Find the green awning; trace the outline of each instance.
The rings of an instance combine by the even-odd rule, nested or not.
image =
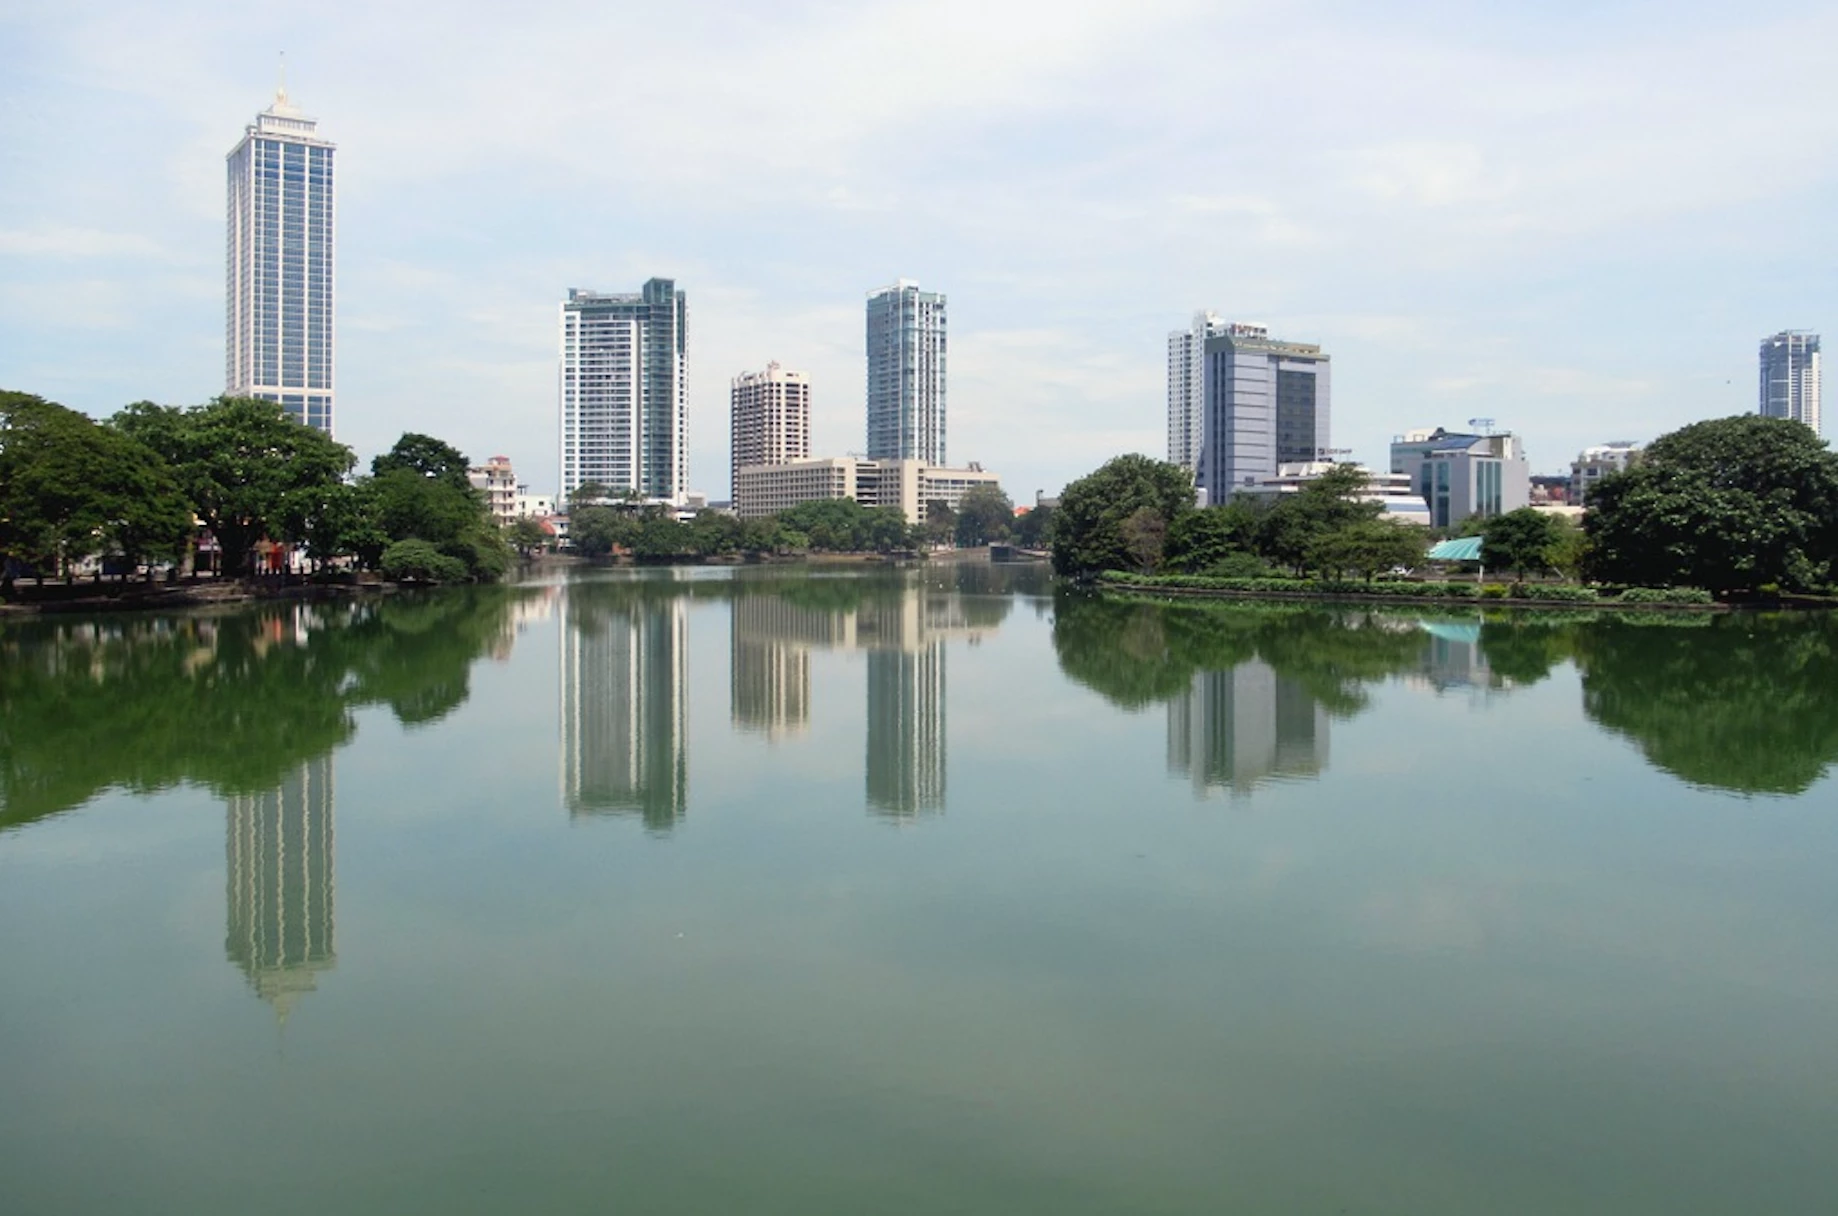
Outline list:
[[[1472,536],[1443,541],[1431,547],[1426,556],[1429,560],[1459,562],[1477,562],[1481,560],[1482,537]]]

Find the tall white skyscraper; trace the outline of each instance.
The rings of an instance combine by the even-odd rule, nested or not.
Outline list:
[[[226,337],[226,394],[278,401],[294,418],[330,433],[335,419],[334,145],[316,135],[316,123],[291,104],[283,86],[270,107],[258,114],[228,158]]]
[[[774,361],[762,373],[747,373],[733,379],[731,386],[731,490],[738,495],[738,470],[744,466],[775,465],[810,457],[810,383],[806,373],[786,370]]]
[[[1817,433],[1821,431],[1821,360],[1819,335],[1803,331],[1783,331],[1761,341],[1759,350],[1760,378],[1759,412],[1764,416],[1799,420]]]
[[[560,426],[562,489],[564,497],[585,483],[598,483],[615,494],[633,490],[646,499],[682,504],[686,493],[686,297],[670,279],[652,278],[635,294],[605,294],[572,288],[561,308]]]
[[[1206,339],[1225,333],[1226,323],[1209,310],[1194,313],[1191,329],[1170,332],[1168,340],[1167,389],[1167,461],[1187,468],[1198,477],[1201,469],[1204,420],[1204,360]]]
[[[904,280],[871,294],[866,305],[867,390],[867,453],[870,459],[916,459],[942,465],[946,462],[946,297],[941,293],[923,293],[915,282]]]
[[[1213,503],[1224,503],[1240,488],[1276,476],[1279,464],[1311,462],[1329,458],[1330,389],[1328,356],[1316,345],[1271,339],[1265,326],[1232,322],[1222,332],[1205,338],[1205,401],[1200,480]]]

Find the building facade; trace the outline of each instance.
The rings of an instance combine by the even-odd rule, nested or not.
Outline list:
[[[650,501],[679,505],[686,494],[686,296],[670,279],[652,278],[636,293],[607,294],[572,288],[561,308],[560,412],[562,493],[564,500],[583,484],[600,484],[615,496],[631,491]]]
[[[1318,461],[1330,454],[1330,391],[1329,358],[1318,345],[1273,340],[1262,325],[1234,323],[1204,340],[1204,414],[1199,478],[1213,502],[1223,502],[1239,489],[1276,476],[1280,464]]]
[[[774,361],[763,372],[742,374],[731,381],[731,444],[730,491],[738,482],[738,472],[743,466],[774,465],[810,457],[810,383],[806,373],[786,370]]]
[[[498,455],[490,458],[485,464],[469,468],[468,476],[471,486],[483,495],[488,509],[494,520],[502,526],[507,526],[519,517],[519,490],[509,457]]]
[[[227,158],[226,394],[276,401],[295,419],[331,434],[335,423],[335,258],[334,145],[316,134],[316,122],[291,104],[283,87],[270,107],[258,114]]]
[[[1383,518],[1393,522],[1426,525],[1430,523],[1429,507],[1408,474],[1378,472],[1360,467],[1366,478],[1365,487],[1354,496],[1356,501],[1380,503],[1384,508]],[[1298,492],[1306,485],[1338,466],[1333,462],[1321,461],[1279,465],[1277,475],[1247,487],[1240,487],[1237,493],[1273,502],[1280,495]]]
[[[1803,331],[1783,331],[1761,341],[1759,352],[1760,376],[1759,411],[1763,416],[1790,419],[1804,423],[1817,433],[1821,432],[1821,360],[1819,335]]]
[[[1488,434],[1453,433],[1437,428],[1410,432],[1394,437],[1391,446],[1391,472],[1409,475],[1413,486],[1429,505],[1431,526],[1445,529],[1473,516],[1488,518],[1530,505],[1530,471],[1521,442],[1511,433]]]
[[[1201,475],[1205,407],[1204,380],[1206,340],[1226,333],[1226,322],[1210,311],[1195,312],[1190,329],[1173,331],[1168,336],[1167,383],[1167,461],[1187,469],[1198,479]]]
[[[867,396],[867,454],[871,459],[918,460],[941,465],[946,462],[946,300],[944,294],[921,292],[916,282],[904,280],[869,295],[866,313]]]
[[[865,507],[899,507],[912,524],[926,523],[931,503],[942,502],[955,511],[968,489],[980,485],[999,486],[999,476],[974,464],[966,468],[949,468],[917,460],[878,460],[846,457],[799,460],[776,465],[744,466],[735,473],[734,509],[743,520],[774,514],[804,502],[848,498]]]
[[[1624,471],[1637,460],[1643,449],[1642,445],[1629,441],[1618,441],[1583,449],[1573,462],[1568,486],[1567,503],[1586,508],[1589,494],[1605,476]]]

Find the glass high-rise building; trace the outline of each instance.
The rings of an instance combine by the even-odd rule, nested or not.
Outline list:
[[[915,459],[935,464],[946,464],[946,300],[944,294],[921,292],[916,282],[901,280],[868,296],[866,315],[867,391],[867,453],[870,459]]]
[[[565,497],[584,484],[596,483],[616,495],[630,491],[650,500],[681,504],[686,495],[686,297],[670,279],[652,278],[636,293],[607,294],[572,288],[561,308],[560,426],[562,491]]]
[[[1764,416],[1790,419],[1804,423],[1816,433],[1821,431],[1821,360],[1819,335],[1803,331],[1783,331],[1761,341],[1759,352],[1759,412]]]
[[[1280,464],[1313,462],[1330,458],[1330,399],[1329,356],[1317,345],[1271,339],[1265,326],[1234,322],[1204,339],[1204,415],[1200,479],[1213,503],[1224,503],[1239,489],[1277,476]]]
[[[270,107],[258,114],[228,158],[226,325],[226,394],[278,401],[296,419],[331,433],[335,418],[334,145],[316,135],[316,122],[291,104],[283,87]]]
[[[1206,339],[1226,333],[1226,323],[1210,311],[1195,312],[1190,329],[1170,332],[1168,339],[1167,382],[1167,461],[1185,468],[1197,478],[1201,471],[1204,423],[1204,368]]]

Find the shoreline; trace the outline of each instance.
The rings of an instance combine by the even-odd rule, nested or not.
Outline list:
[[[1100,593],[1114,591],[1140,596],[1226,600],[1256,600],[1282,602],[1389,604],[1415,607],[1472,608],[1506,608],[1551,611],[1656,611],[1670,613],[1723,613],[1752,610],[1830,610],[1831,605],[1777,603],[1738,605],[1724,603],[1688,604],[1603,601],[1597,602],[1530,599],[1366,594],[1357,592],[1265,591],[1211,588],[1172,587],[1148,583],[1107,580],[1090,582],[1089,586]]]

